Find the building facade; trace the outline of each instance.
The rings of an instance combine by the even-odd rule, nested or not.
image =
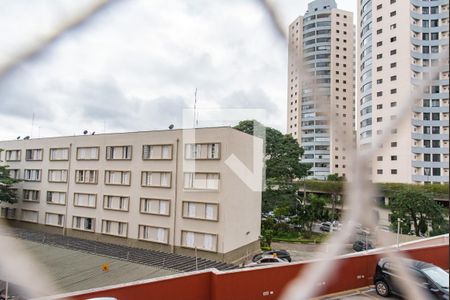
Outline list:
[[[88,239],[190,255],[196,252],[203,257],[231,262],[239,260],[259,250],[261,203],[261,191],[253,191],[225,162],[230,155],[235,155],[247,168],[252,168],[254,153],[262,152],[262,140],[228,127],[184,130],[173,130],[33,139],[0,142],[1,160],[11,169],[11,177],[24,180],[17,185],[18,204],[1,204],[2,217],[18,220],[17,224]]]
[[[349,154],[354,144],[355,101],[354,88],[354,37],[353,14],[347,11],[339,10],[334,0],[315,0],[308,4],[308,9],[304,16],[300,16],[290,24],[289,31],[288,75],[287,132],[293,136],[305,150],[302,162],[313,164],[309,174],[309,178],[325,179],[330,174],[336,173],[341,176],[350,177],[350,161]]]
[[[358,17],[359,73],[358,84],[359,94],[357,132],[358,146],[361,151],[374,147],[378,147],[376,157],[371,163],[371,177],[374,182],[431,183],[449,183],[448,165],[449,145],[448,119],[449,81],[448,59],[442,59],[442,55],[448,53],[449,37],[449,5],[447,0],[424,1],[420,0],[358,0]],[[379,147],[374,145],[375,138],[389,133],[389,138]],[[417,95],[421,95],[419,101],[411,105],[403,103],[412,99]],[[406,118],[398,119],[406,114]],[[433,72],[438,72],[433,78]]]

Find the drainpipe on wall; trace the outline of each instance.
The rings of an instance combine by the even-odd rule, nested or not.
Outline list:
[[[176,232],[176,228],[177,210],[178,186],[178,171],[179,163],[178,159],[179,155],[178,156],[179,146],[179,140],[178,137],[176,141],[175,162],[176,166],[174,180],[174,186],[175,190],[174,197],[174,205],[173,226],[173,230],[172,237],[173,235],[172,244],[172,253],[175,253]]]
[[[65,201],[65,214],[64,219],[63,236],[67,236],[66,235],[68,220],[68,215],[69,197],[70,197],[69,192],[70,182],[71,166],[72,148],[72,144],[71,142],[69,146],[68,157],[68,161],[67,180],[67,187]]]

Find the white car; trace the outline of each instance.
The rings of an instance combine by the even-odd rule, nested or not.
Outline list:
[[[252,267],[263,266],[281,264],[287,264],[289,263],[287,260],[281,259],[275,256],[270,255],[267,255],[263,256],[258,260],[254,262],[248,264],[243,267]]]

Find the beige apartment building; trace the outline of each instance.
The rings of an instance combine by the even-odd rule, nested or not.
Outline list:
[[[358,0],[358,23],[359,67],[358,84],[359,94],[357,131],[358,146],[361,151],[373,147],[378,147],[376,157],[371,163],[371,178],[375,182],[428,183],[449,183],[449,133],[448,129],[449,115],[449,80],[448,59],[442,59],[442,55],[448,53],[449,37],[449,4],[447,0],[422,1],[418,0]],[[419,102],[411,106],[404,102],[412,100],[416,89],[424,92]],[[391,135],[381,147],[375,146],[374,140],[386,133]],[[432,72],[437,68],[437,77],[432,78]],[[407,114],[402,122],[399,117]]]
[[[190,255],[198,254],[203,257],[231,262],[239,260],[259,250],[261,203],[261,192],[248,187],[241,177],[225,161],[233,154],[249,169],[253,170],[254,154],[262,151],[262,140],[228,127],[209,128],[89,135],[6,141],[0,142],[2,163],[10,166],[12,177],[24,180],[16,186],[19,200],[15,205],[1,204],[1,216],[17,220],[20,225],[82,238]]]
[[[338,9],[335,0],[315,0],[308,4],[308,9],[304,16],[300,16],[291,23],[289,28],[287,128],[287,132],[296,138],[305,151],[302,161],[313,165],[309,174],[309,178],[324,179],[330,174],[336,173],[340,176],[345,176],[351,180],[350,152],[355,145],[354,137],[355,131],[354,57],[354,36],[353,13]]]

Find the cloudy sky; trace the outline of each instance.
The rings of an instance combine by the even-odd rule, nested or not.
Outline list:
[[[198,126],[234,125],[239,119],[257,117],[266,124],[285,132],[287,57],[286,44],[274,31],[267,13],[256,0],[165,0],[137,1],[117,1],[80,28],[70,32],[32,60],[22,64],[7,76],[0,78],[0,140],[29,135],[36,137],[81,134],[83,130],[106,132],[164,129],[171,123],[178,127],[183,126],[183,110],[192,109],[194,102],[194,90],[198,88]],[[53,32],[61,23],[74,17],[83,9],[91,5],[93,1],[81,0],[0,0],[0,70],[16,55],[38,43],[41,38]],[[285,27],[306,9],[308,0],[275,0],[274,4]],[[355,11],[356,2],[348,0],[337,0],[339,8]],[[216,122],[211,122],[210,109],[215,109]]]

